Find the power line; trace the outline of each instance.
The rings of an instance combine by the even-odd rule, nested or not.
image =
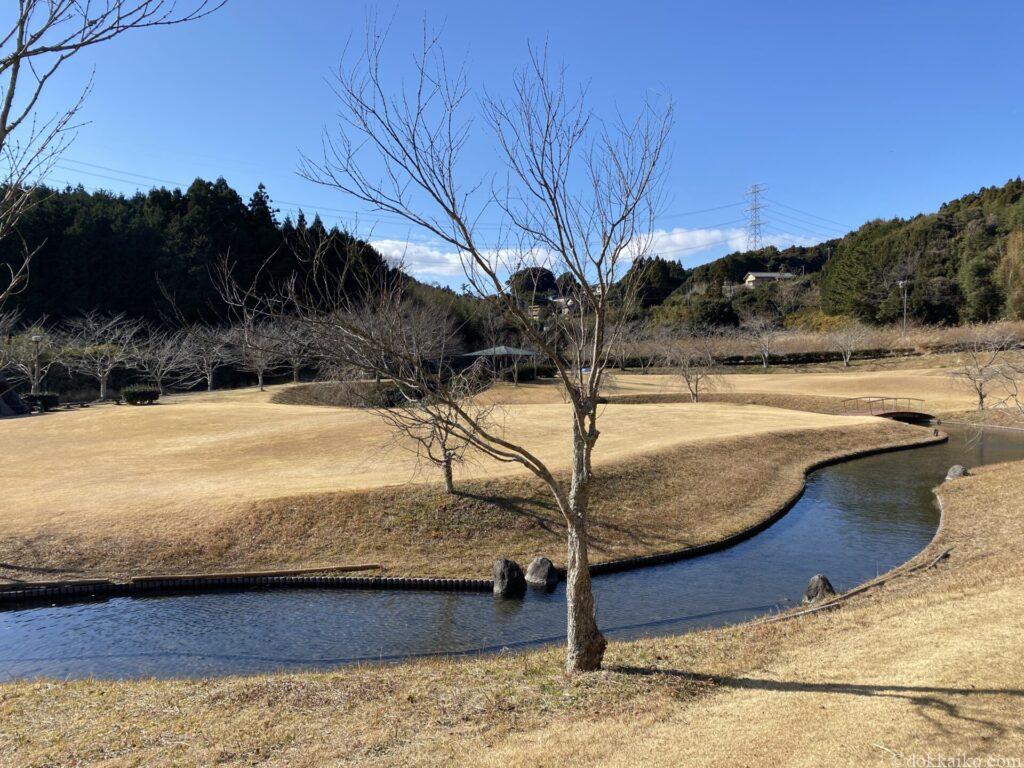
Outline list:
[[[816,232],[831,238],[835,238],[847,233],[835,228],[801,219],[776,211],[775,215],[784,223],[792,224],[798,227]]]
[[[658,218],[664,219],[684,217],[688,216],[717,211],[739,206],[744,205],[746,201],[741,201],[709,208],[691,211],[673,213],[664,215]]]
[[[140,184],[136,179],[164,184],[170,184],[182,188],[187,188],[189,183],[134,172],[95,163],[65,157],[61,159],[61,163],[71,163],[116,174],[119,177],[111,176],[82,169],[57,165],[62,170],[83,174],[127,184]],[[323,211],[353,215],[367,215],[366,213],[349,209],[341,209],[315,204],[283,200],[274,198],[275,203],[316,212]],[[657,219],[664,220],[686,217],[723,210],[744,205],[746,201],[741,201],[700,209],[673,212],[661,215]],[[381,223],[410,224],[404,219],[392,219],[376,217]],[[501,228],[496,224],[483,224],[483,228]],[[119,178],[124,176],[133,177],[129,179]]]
[[[774,205],[780,206],[804,215],[840,226],[846,231],[850,231],[855,228],[847,224],[811,213],[795,207],[772,200],[767,200]]]

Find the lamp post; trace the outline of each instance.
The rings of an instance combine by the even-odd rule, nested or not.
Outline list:
[[[35,334],[30,339],[34,346],[34,352],[33,369],[31,387],[31,394],[39,394],[39,386],[40,350],[40,346],[44,338],[42,335]]]
[[[901,338],[905,338],[907,329],[907,305],[908,303],[907,298],[909,279],[903,279],[898,281],[898,285],[902,292],[903,314]]]

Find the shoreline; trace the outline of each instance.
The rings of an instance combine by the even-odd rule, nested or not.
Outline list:
[[[34,582],[11,582],[0,584],[0,608],[54,601],[70,604],[123,596],[148,596],[164,594],[189,594],[260,589],[321,589],[325,588],[444,591],[491,591],[493,580],[452,575],[432,576],[329,576],[326,566],[323,573],[305,573],[301,575],[269,575],[264,572],[202,573],[143,575],[119,579],[87,575],[83,578],[71,580],[42,580]],[[589,570],[594,577],[694,558],[726,549],[750,538],[767,529],[787,514],[803,495],[809,475],[822,468],[868,456],[928,446],[947,441],[946,434],[911,437],[909,431],[905,442],[844,450],[801,465],[799,486],[788,493],[781,502],[746,526],[715,539],[683,547],[605,560],[593,558]],[[560,577],[564,581],[564,567],[556,564]],[[350,569],[350,566],[337,565],[332,570]]]
[[[1024,461],[987,466],[939,487],[944,518],[929,547],[953,547],[953,555],[936,566],[848,600],[842,608],[774,623],[753,622],[671,636],[610,643],[603,672],[572,679],[562,674],[562,648],[541,648],[521,654],[411,660],[392,665],[362,663],[326,672],[282,673],[200,680],[35,680],[0,684],[0,713],[13,725],[9,738],[0,737],[0,761],[31,765],[111,760],[115,763],[322,764],[326,758],[369,765],[538,764],[753,764],[770,748],[782,764],[860,764],[879,759],[876,743],[910,754],[939,749],[976,754],[1018,754],[1024,672],[1010,662],[1019,650],[1016,629],[1024,626],[1024,606],[1015,598],[1024,582],[1024,568],[1014,556],[1024,541],[1024,522],[1018,515]],[[818,718],[820,729],[805,729],[807,718]]]

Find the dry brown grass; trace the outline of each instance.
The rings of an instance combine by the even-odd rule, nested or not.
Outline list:
[[[919,356],[856,361],[856,365],[907,366],[912,367],[929,366],[932,359],[938,358],[970,341],[979,331],[996,332],[1024,342],[1024,321],[1003,321],[985,325],[965,325],[948,327],[928,326],[910,327],[905,338],[896,326],[872,328],[858,346],[858,350],[912,350]],[[773,349],[773,354],[835,352],[828,334],[798,330],[790,330],[779,334]],[[716,346],[719,355],[757,355],[757,350],[741,332],[718,339]],[[647,341],[631,347],[630,355],[658,355],[657,342]]]
[[[1024,545],[1024,462],[984,468],[941,489],[946,511],[942,532],[922,558],[952,546],[952,557],[939,566],[851,600],[840,610],[775,624],[751,624],[672,637],[609,645],[604,672],[568,679],[562,675],[559,649],[471,660],[429,660],[400,665],[345,668],[331,673],[277,675],[197,681],[43,681],[0,686],[0,762],[13,766],[76,765],[265,765],[269,766],[522,765],[889,765],[892,751],[914,754],[1021,757],[1024,749],[1024,670],[1018,662],[1024,622],[1024,563],[1018,555]]]
[[[778,393],[738,392],[719,392],[713,391],[701,395],[701,402],[712,403],[732,403],[746,405],[753,405],[826,414],[840,413],[843,409],[842,398],[816,395],[794,395]],[[617,404],[628,404],[690,402],[693,398],[687,393],[672,393],[668,394],[636,395],[616,395],[608,398],[609,402]]]
[[[239,504],[302,494],[385,487],[416,481],[434,481],[437,475],[424,473],[412,452],[394,443],[390,432],[377,415],[358,409],[276,405],[268,402],[269,394],[252,390],[173,398],[166,404],[141,408],[106,406],[4,422],[5,473],[18,481],[5,484],[0,536],[37,536],[58,530],[64,534],[121,529],[157,537],[195,526],[205,526],[234,512]],[[601,416],[602,436],[594,457],[598,465],[690,442],[805,428],[834,428],[848,422],[820,415],[722,405],[667,404],[652,406],[609,406]],[[508,436],[523,443],[556,470],[567,466],[570,419],[568,406],[559,402],[505,405],[494,414],[506,424]],[[465,466],[457,479],[505,477],[525,473],[521,466],[480,459]]]
[[[837,399],[866,396],[908,397],[923,399],[926,411],[935,414],[963,411],[976,405],[976,398],[969,389],[951,378],[946,367],[870,370],[857,368],[820,370],[816,372],[777,372],[761,375],[753,373],[727,373],[718,377],[711,395],[745,396],[755,394],[787,397],[798,396],[825,397]],[[618,374],[607,392],[610,397],[625,395],[661,395],[682,393],[683,387],[678,377],[665,374]]]
[[[449,496],[436,484],[420,484],[325,494],[312,494],[238,504],[186,524],[139,529],[133,526],[58,528],[28,534],[8,533],[0,541],[0,578],[38,580],[74,576],[122,576],[161,572],[193,572],[331,563],[378,562],[392,575],[486,576],[495,557],[503,555],[524,563],[541,553],[559,563],[566,540],[563,523],[544,485],[529,476],[462,482],[458,496]],[[805,429],[687,444],[598,468],[591,528],[593,557],[598,561],[671,550],[718,540],[756,523],[785,503],[802,485],[804,468],[819,461],[858,450],[908,443],[920,438],[921,431],[896,423],[875,420],[839,429]],[[728,467],[729,483],[716,481]]]
[[[826,413],[827,398],[840,399],[865,396],[909,397],[922,399],[930,413],[939,414],[969,410],[976,406],[976,397],[970,389],[948,375],[956,363],[956,355],[929,355],[900,361],[872,362],[855,365],[848,369],[830,364],[792,368],[772,367],[765,371],[755,366],[738,370],[729,369],[715,380],[713,388],[704,399],[708,402],[752,402],[801,409],[809,404]],[[610,373],[606,394],[611,402],[628,403],[659,402],[686,402],[686,390],[679,376],[661,371],[644,374],[615,372]],[[552,382],[532,382],[514,387],[508,384],[495,385],[485,396],[493,401],[526,404],[561,403],[561,394]],[[774,399],[754,399],[752,395],[769,396]]]

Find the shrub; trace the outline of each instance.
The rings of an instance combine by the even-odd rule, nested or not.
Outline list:
[[[25,403],[31,407],[38,408],[42,413],[54,409],[59,405],[60,399],[58,393],[48,392],[41,392],[43,393],[24,395],[22,398]]]
[[[160,398],[160,392],[156,387],[149,385],[133,385],[124,388],[120,393],[125,402],[130,405],[146,405],[155,403]]]

